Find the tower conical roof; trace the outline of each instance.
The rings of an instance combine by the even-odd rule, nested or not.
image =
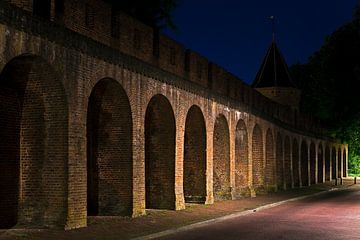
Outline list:
[[[285,87],[296,88],[296,86],[291,79],[289,72],[288,67],[282,55],[274,40],[268,49],[268,50],[261,66],[251,87],[257,88],[272,87]]]

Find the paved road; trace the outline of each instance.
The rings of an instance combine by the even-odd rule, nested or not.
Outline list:
[[[283,240],[287,239],[296,240],[347,240],[360,239],[360,188],[356,187],[340,191],[335,191],[309,199],[287,203],[283,205],[262,211],[255,212],[249,215],[236,218],[190,230],[161,238],[159,239],[184,240],[199,239],[212,240],[244,239],[255,240],[259,239],[263,240],[270,239]]]

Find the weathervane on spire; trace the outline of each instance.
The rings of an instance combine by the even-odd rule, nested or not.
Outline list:
[[[273,16],[268,17],[269,21],[270,19],[272,23],[272,41],[275,42],[275,16],[271,15]]]

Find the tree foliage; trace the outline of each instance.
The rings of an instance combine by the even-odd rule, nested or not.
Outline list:
[[[351,160],[360,159],[360,88],[358,88],[360,80],[360,8],[358,5],[354,10],[353,20],[349,23],[345,24],[338,29],[325,39],[324,43],[320,50],[316,52],[311,56],[306,64],[296,64],[291,66],[290,70],[294,79],[302,91],[302,110],[312,114],[327,124],[331,131],[332,135],[343,140],[349,144],[350,154]]]
[[[174,23],[171,15],[173,11],[179,4],[179,0],[105,0],[109,3],[111,3],[115,10],[119,10],[125,12],[130,15],[138,19],[146,24],[151,26],[160,28],[169,27],[172,29],[177,29]]]

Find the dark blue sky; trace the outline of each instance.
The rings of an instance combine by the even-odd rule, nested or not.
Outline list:
[[[326,35],[330,34],[343,24],[351,20],[354,6],[360,4],[360,0],[251,0],[181,0],[180,6],[173,13],[174,22],[179,27],[177,32],[166,30],[165,33],[185,46],[206,57],[211,61],[218,64],[248,83],[252,82],[267,50],[271,42],[271,24],[267,17],[272,15],[276,16],[276,37],[278,45],[289,65],[299,62],[304,63],[311,54],[320,48]]]

